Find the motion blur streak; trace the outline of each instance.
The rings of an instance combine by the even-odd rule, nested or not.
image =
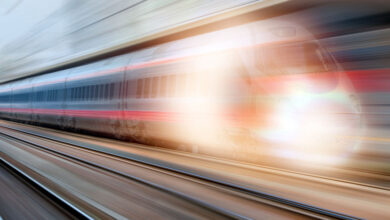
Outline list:
[[[116,136],[122,139],[127,138],[143,143],[167,147],[173,146],[220,156],[240,156],[244,158],[257,154],[257,147],[262,142],[270,145],[279,144],[286,151],[290,151],[293,145],[295,153],[304,154],[340,154],[353,153],[355,143],[335,143],[339,136],[356,135],[360,127],[355,125],[361,119],[350,97],[354,92],[344,72],[331,55],[319,43],[307,29],[300,24],[289,21],[289,15],[264,21],[258,21],[171,42],[87,65],[14,82],[1,87],[3,102],[2,111],[3,117],[10,119],[42,123],[69,129],[76,129]],[[355,114],[354,118],[349,120],[326,120],[327,125],[313,126],[324,121],[321,117],[334,118],[336,114]],[[277,93],[263,84],[269,77],[279,77],[280,87]],[[305,127],[292,127],[287,124],[295,124],[298,117],[307,122]],[[272,118],[283,119],[282,126]],[[315,77],[324,73],[329,77]],[[286,110],[294,113],[285,115]]]
[[[389,76],[390,48],[390,5],[379,1],[368,2],[354,1],[354,7],[347,1],[320,1],[298,9],[270,14],[260,19],[252,19],[194,34],[118,53],[111,57],[65,69],[12,81],[0,85],[0,118],[111,137],[146,144],[260,163],[277,163],[281,158],[296,162],[324,163],[330,165],[388,173],[390,169],[387,162],[390,156],[388,142],[380,141],[387,139],[390,122],[390,80]],[[83,54],[89,52],[85,45],[94,45],[93,49],[113,47],[112,42],[99,40],[89,43],[86,31],[94,27],[102,27],[110,21],[116,21],[126,14],[132,18],[139,13],[138,9],[155,12],[162,19],[168,20],[167,26],[160,24],[154,27],[145,16],[141,19],[115,26],[115,33],[129,33],[129,27],[137,27],[138,22],[145,22],[142,29],[135,29],[126,41],[136,41],[147,33],[151,35],[164,26],[167,30],[191,19],[208,17],[231,9],[259,3],[261,1],[228,1],[197,5],[205,11],[171,20],[167,13],[184,7],[186,12],[194,4],[180,3],[175,4],[136,2],[123,4],[120,11],[117,7],[118,0],[107,8],[112,14],[99,15],[93,22],[80,22],[81,28],[72,33],[80,37],[76,42],[85,42],[75,54]],[[11,74],[19,69],[19,73],[38,68],[37,63],[30,60],[33,53],[1,69],[8,74],[3,80],[19,76]],[[55,54],[47,62],[38,63],[50,67],[60,54]],[[263,1],[268,4],[288,4],[282,1]],[[98,39],[104,39],[97,35],[103,31],[97,28],[94,36]],[[256,6],[259,14],[263,12],[261,6]],[[15,47],[8,45],[4,51],[8,51]],[[138,13],[130,16],[130,11]]]
[[[41,179],[49,177],[48,185],[98,205],[96,209],[108,213],[116,209],[121,219],[132,212],[127,208],[131,200],[140,213],[157,214],[165,209],[168,217],[176,213],[179,219],[191,216],[256,216],[272,203],[271,216],[281,216],[281,203],[287,219],[291,211],[303,214],[302,209],[311,214],[322,210],[328,217],[338,211],[349,219],[356,217],[379,219],[389,218],[390,160],[390,2],[377,0],[363,1],[294,1],[282,0],[148,1],[58,0],[51,3],[51,9],[42,13],[43,19],[21,37],[11,39],[15,32],[7,31],[0,37],[0,111],[0,157],[8,157],[9,161],[22,164]],[[0,16],[11,18],[15,27],[22,7],[32,6],[25,2],[9,0],[0,11]],[[6,24],[0,20],[0,27]]]
[[[207,23],[207,19],[214,21],[225,17],[235,10],[235,14],[244,13],[259,7],[266,7],[286,0],[225,0],[203,1],[192,0],[180,1],[174,0],[154,1],[136,0],[132,1],[124,0],[86,0],[82,1],[74,0],[40,0],[39,3],[27,1],[9,1],[2,2],[3,11],[0,7],[0,14],[8,9],[8,13],[4,13],[4,23],[0,19],[0,23],[8,34],[0,37],[0,53],[2,57],[0,65],[1,82],[29,75],[56,66],[98,54],[102,54],[120,48],[173,33]],[[22,30],[14,27],[24,26]]]

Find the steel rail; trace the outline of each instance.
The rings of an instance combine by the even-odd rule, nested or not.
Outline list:
[[[2,133],[0,135],[9,139],[24,143],[30,145],[36,149],[51,153],[53,155],[59,155],[65,158],[67,158],[77,162],[85,164],[92,167],[100,169],[131,180],[148,186],[175,196],[180,198],[193,204],[197,205],[222,216],[228,219],[240,219],[245,220],[250,219],[239,214],[230,211],[207,203],[192,197],[186,195],[182,193],[171,189],[143,179],[135,176],[127,174],[123,172],[115,170],[111,168],[94,163],[69,154],[54,150],[39,144],[34,143],[12,136]]]
[[[299,202],[288,199],[246,187],[241,186],[233,183],[209,177],[188,171],[179,167],[173,167],[159,161],[151,159],[147,160],[147,159],[136,155],[132,155],[115,153],[102,149],[91,148],[90,146],[83,146],[79,143],[74,143],[73,141],[65,140],[57,140],[63,138],[55,138],[29,132],[1,125],[1,126],[11,130],[29,135],[35,136],[53,141],[96,152],[106,154],[128,160],[154,167],[159,169],[163,169],[172,172],[201,180],[228,188],[234,191],[242,193],[270,201],[289,206],[304,211],[299,213],[309,212],[321,215],[328,218],[343,219],[349,220],[356,219],[362,219],[360,218],[337,212],[321,208],[304,203]],[[5,134],[2,134],[26,143],[37,145],[33,143],[30,143],[24,140]],[[39,145],[49,151],[55,151]],[[100,166],[100,165],[91,163],[92,166]],[[236,216],[232,218],[239,218],[243,216]],[[74,157],[70,155],[63,155],[69,157]],[[99,167],[102,169],[108,169],[105,167]],[[124,173],[118,172],[120,176]],[[178,195],[182,197],[186,195]],[[160,190],[166,190],[165,188]]]
[[[90,216],[86,213],[77,207],[73,205],[65,199],[36,180],[25,172],[14,165],[12,163],[1,157],[0,158],[0,163],[24,180],[30,184],[31,184],[33,188],[37,190],[53,202],[73,216],[78,219],[84,219],[93,220],[94,218]]]

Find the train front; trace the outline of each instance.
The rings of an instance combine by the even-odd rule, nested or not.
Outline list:
[[[359,143],[354,137],[363,131],[363,121],[361,117],[359,104],[348,78],[331,54],[307,30],[296,24],[277,24],[270,28],[261,27],[256,37],[260,39],[265,36],[273,35],[273,40],[265,43],[257,43],[253,46],[240,51],[240,56],[249,75],[248,86],[250,91],[249,97],[244,105],[251,109],[251,117],[244,116],[251,137],[256,140],[255,147],[249,147],[249,152],[255,150],[266,156],[319,163],[334,164],[342,163],[350,155],[354,153]]]

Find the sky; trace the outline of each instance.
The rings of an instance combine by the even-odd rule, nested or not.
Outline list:
[[[64,0],[0,0],[0,26],[2,30],[0,36],[0,48],[16,39],[21,36],[22,36],[37,24],[63,5]]]

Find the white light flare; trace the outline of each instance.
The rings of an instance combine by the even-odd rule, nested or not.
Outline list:
[[[282,99],[276,106],[275,110],[270,118],[270,125],[267,129],[259,131],[259,135],[263,138],[279,146],[273,148],[272,152],[281,157],[291,158],[315,162],[338,163],[345,156],[352,151],[355,143],[348,142],[346,137],[355,131],[358,125],[356,120],[346,120],[345,114],[356,114],[348,100],[346,95],[336,91],[325,94],[316,94],[306,93],[302,91],[297,91],[291,95]]]

